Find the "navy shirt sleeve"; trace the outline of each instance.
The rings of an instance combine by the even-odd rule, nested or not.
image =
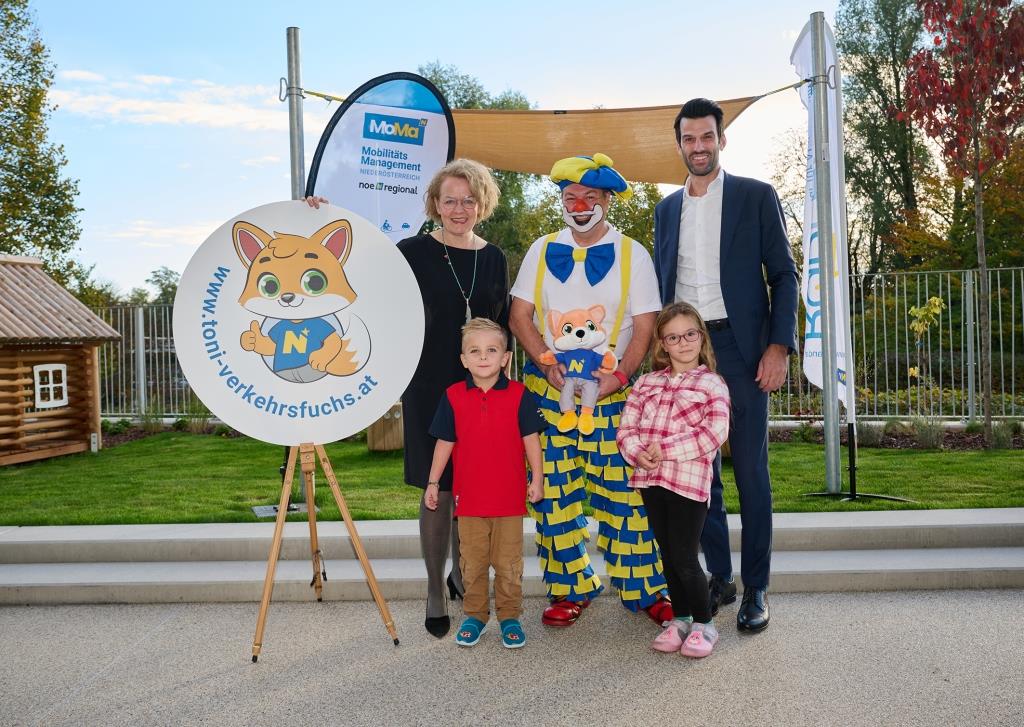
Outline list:
[[[440,400],[433,420],[429,429],[429,434],[436,439],[452,442],[457,441],[455,429],[455,421],[454,412],[446,391]]]
[[[528,390],[524,390],[521,397],[518,412],[519,428],[521,436],[525,436],[543,431],[547,427],[547,423],[540,411],[538,403],[533,393]]]

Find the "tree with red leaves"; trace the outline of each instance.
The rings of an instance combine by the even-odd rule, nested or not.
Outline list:
[[[909,60],[906,84],[906,120],[918,123],[928,136],[938,141],[951,174],[972,180],[975,203],[975,225],[980,283],[981,368],[982,372],[985,440],[989,446],[992,440],[991,336],[988,307],[989,291],[984,232],[983,179],[987,171],[1007,155],[1011,142],[1024,120],[1024,6],[1013,0],[918,0],[926,31],[933,35],[933,46],[917,53]]]

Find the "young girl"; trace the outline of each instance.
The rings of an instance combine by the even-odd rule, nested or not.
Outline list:
[[[651,372],[639,378],[626,401],[616,438],[621,454],[635,468],[629,486],[640,489],[649,522],[661,552],[669,592],[675,617],[652,642],[652,649],[700,658],[710,654],[719,636],[709,612],[707,579],[697,557],[699,541],[708,508],[714,456],[728,437],[730,404],[726,382],[714,372],[715,360],[705,324],[694,307],[684,302],[668,305],[657,317]]]

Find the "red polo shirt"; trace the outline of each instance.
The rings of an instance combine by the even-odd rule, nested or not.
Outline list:
[[[527,512],[525,504],[527,480],[523,437],[544,430],[546,423],[533,396],[521,383],[508,380],[502,373],[493,387],[486,393],[475,385],[471,376],[449,387],[442,398],[430,429],[431,437],[455,443],[453,454],[453,489],[456,516],[485,517],[522,516]]]

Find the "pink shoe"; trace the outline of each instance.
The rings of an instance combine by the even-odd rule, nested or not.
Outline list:
[[[690,626],[690,622],[682,620],[673,620],[668,623],[660,634],[652,641],[651,648],[657,651],[667,653],[673,653],[679,651],[683,645],[683,641]]]
[[[682,644],[680,651],[681,655],[697,658],[702,658],[710,655],[719,637],[717,629],[710,624],[693,623],[688,636]]]

